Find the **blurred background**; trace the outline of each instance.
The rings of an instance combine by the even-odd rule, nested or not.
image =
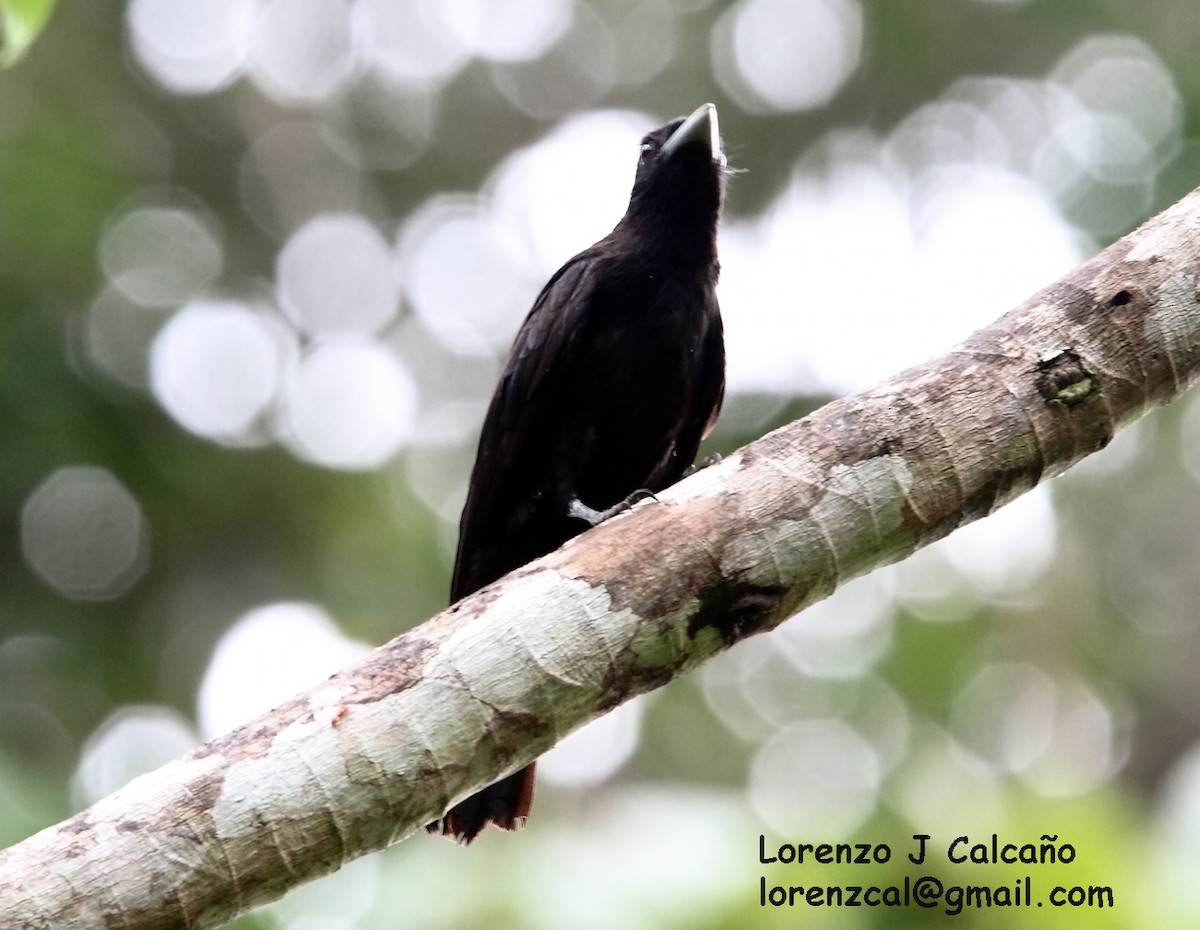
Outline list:
[[[1191,0],[734,0],[95,0],[61,5],[26,58],[0,78],[0,847],[15,842],[301,689],[444,607],[460,509],[479,424],[509,342],[541,284],[562,261],[607,232],[623,212],[643,132],[710,99],[718,105],[732,177],[721,239],[730,395],[707,451],[728,451],[821,404],[946,349],[1200,183],[1200,19]],[[531,826],[518,836],[489,832],[468,850],[420,834],[237,922],[241,930],[503,927],[906,927],[946,919],[939,911],[761,907],[759,884],[888,884],[919,873],[904,860],[913,833],[932,834],[933,873],[946,882],[1009,884],[1028,872],[1043,897],[1053,884],[1112,887],[1115,909],[964,911],[958,926],[1193,927],[1200,916],[1200,542],[1200,401],[1192,397],[1145,419],[1071,473],[902,564],[861,579],[801,616],[574,735],[544,759]],[[1049,833],[1078,850],[1071,867],[946,866],[941,852],[958,835],[1023,843]],[[888,842],[896,852],[888,866],[760,866],[758,834],[768,842]]]

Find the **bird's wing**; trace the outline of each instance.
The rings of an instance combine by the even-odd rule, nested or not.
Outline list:
[[[459,542],[451,590],[452,600],[461,598],[521,563],[491,566],[477,564],[487,536],[516,518],[515,509],[529,504],[520,498],[527,493],[528,476],[546,466],[538,460],[547,439],[544,426],[551,401],[583,338],[589,303],[587,296],[596,258],[592,248],[569,260],[545,285],[517,334],[508,361],[485,417],[460,528]]]
[[[701,441],[709,435],[719,416],[724,396],[726,363],[724,350],[723,331],[715,294],[710,293],[708,299],[710,303],[705,316],[707,327],[695,361],[698,367],[695,382],[697,392],[680,412],[680,418],[674,437],[676,455],[667,474],[661,476],[666,485],[673,484],[694,464]]]

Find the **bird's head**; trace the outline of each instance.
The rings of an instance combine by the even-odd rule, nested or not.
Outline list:
[[[676,119],[648,133],[642,141],[635,180],[625,222],[642,228],[640,232],[651,232],[657,239],[678,238],[681,245],[699,235],[712,243],[715,249],[715,232],[722,202],[726,164],[720,141],[716,106],[707,102],[687,117]]]

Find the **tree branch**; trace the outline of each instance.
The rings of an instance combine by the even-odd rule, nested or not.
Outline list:
[[[629,513],[609,521],[374,651],[365,660],[247,725],[144,777],[66,821],[0,853],[0,908],[7,928],[212,928],[356,857],[403,838],[473,791],[532,760],[568,733],[631,697],[661,686],[748,635],[768,629],[857,575],[894,561],[980,517],[1107,444],[1119,427],[1179,395],[1200,372],[1200,196],[1199,190],[946,354],[771,433]]]

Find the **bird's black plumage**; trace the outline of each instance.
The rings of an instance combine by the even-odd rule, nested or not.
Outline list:
[[[718,274],[716,233],[723,193],[724,160],[718,139],[715,107],[707,103],[686,119],[676,119],[645,136],[627,213],[609,235],[568,261],[545,285],[520,329],[485,418],[462,518],[451,596],[455,602],[510,571],[556,548],[639,490],[660,491],[676,481],[693,462],[699,443],[717,417],[723,394],[725,365],[721,322],[715,290]],[[533,794],[532,764],[456,805],[428,829],[469,841],[489,822],[513,830],[525,820]]]

